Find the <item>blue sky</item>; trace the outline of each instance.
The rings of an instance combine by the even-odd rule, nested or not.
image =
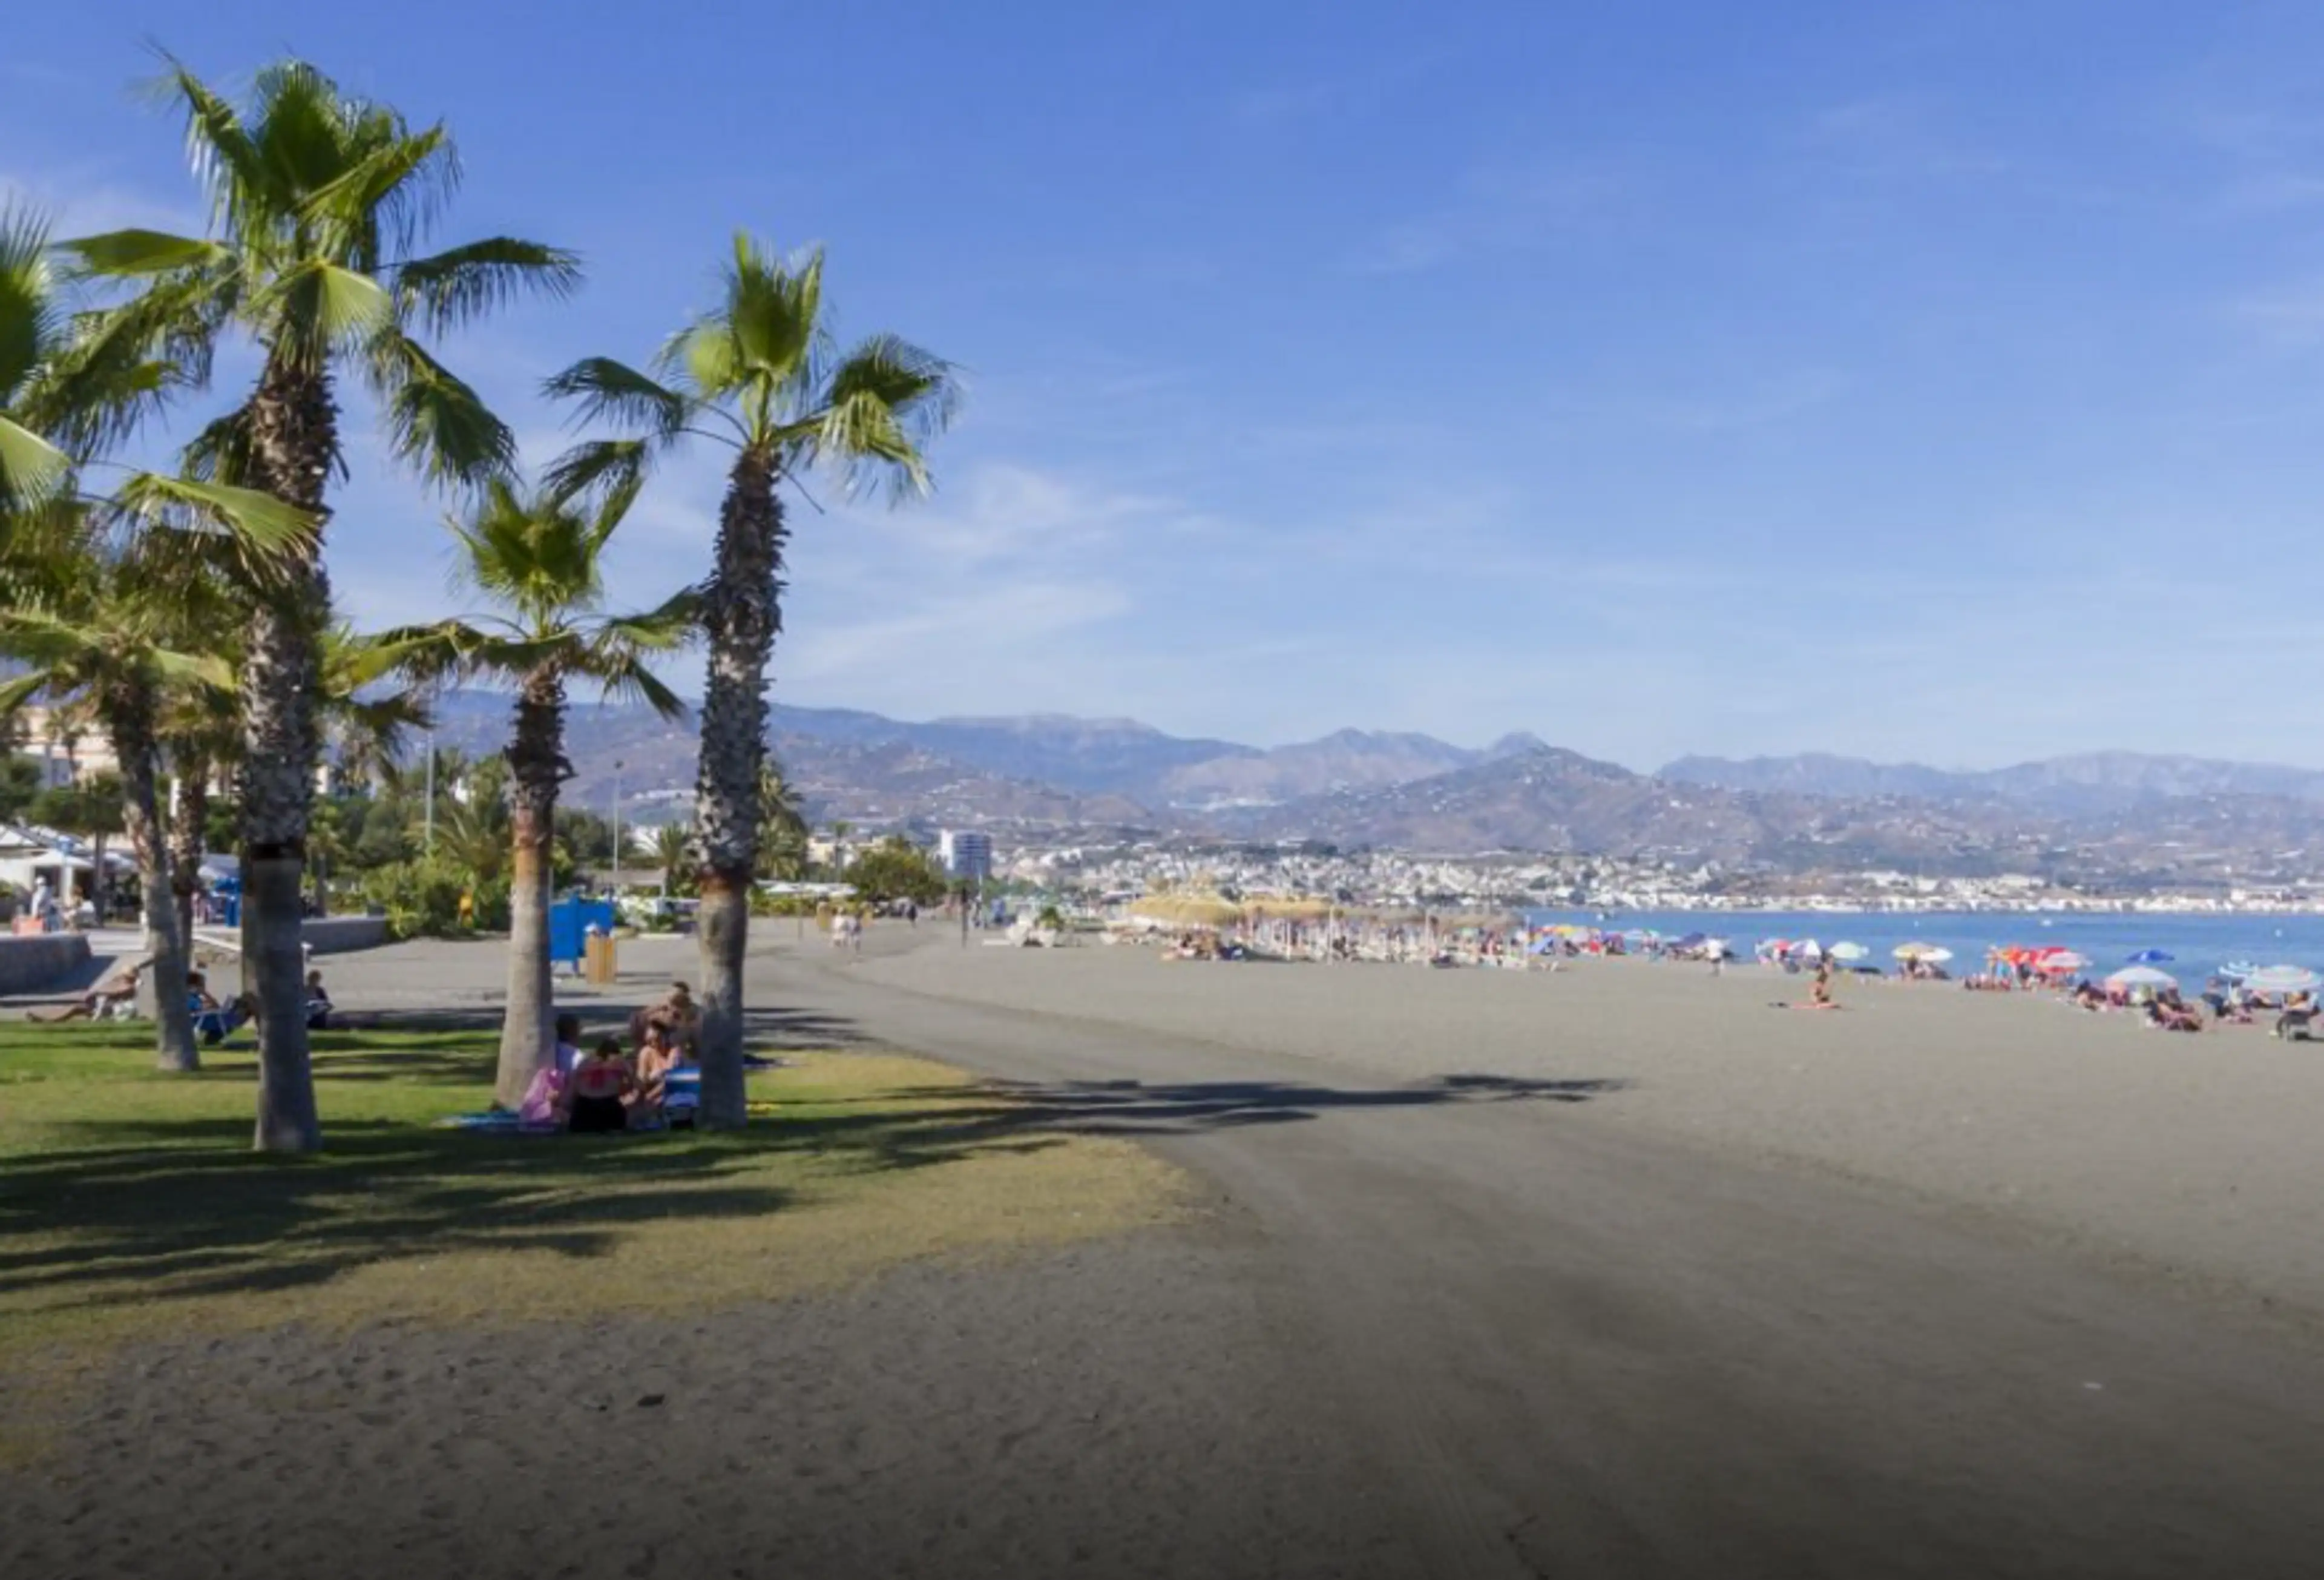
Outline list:
[[[468,180],[440,238],[512,231],[579,249],[591,282],[573,303],[513,312],[443,348],[546,457],[561,437],[532,388],[578,354],[641,356],[695,308],[734,227],[786,246],[821,241],[843,330],[898,329],[968,368],[971,404],[936,453],[939,494],[908,509],[798,510],[778,698],[904,714],[1070,710],[1272,744],[1355,723],[1480,742],[1512,728],[1643,767],[1683,752],[1837,751],[1970,767],[2107,746],[2324,762],[2324,738],[2284,727],[2324,667],[2324,622],[2310,567],[2324,508],[2324,10],[2309,5],[1948,4],[1940,6],[1060,5],[640,8],[456,5],[173,6],[91,2],[12,17],[0,71],[0,185],[63,209],[65,230],[199,222],[173,125],[133,96],[153,38],[221,82],[287,49],[458,136]],[[332,531],[342,599],[366,623],[420,617],[445,606],[440,504],[381,467],[366,435]],[[642,604],[701,570],[720,490],[715,455],[674,469],[632,519],[616,586]]]

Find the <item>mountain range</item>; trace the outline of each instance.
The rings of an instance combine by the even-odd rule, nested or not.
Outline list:
[[[2309,848],[2324,849],[2324,772],[2131,753],[2090,753],[1972,772],[1820,754],[1742,760],[1686,756],[1646,775],[1517,735],[1472,749],[1422,735],[1348,730],[1274,749],[1167,734],[1136,721],[1048,715],[901,721],[859,710],[772,707],[769,739],[811,817],[872,827],[987,826],[1033,832],[1296,839],[1455,855],[1497,850],[1643,856],[1800,873],[1893,868],[1932,875],[2100,873],[2159,884],[2304,877]],[[690,793],[695,760],[691,722],[664,723],[641,707],[579,706],[568,718],[569,798],[585,805],[609,805],[618,786],[626,816],[644,822],[674,814]],[[509,699],[487,692],[452,693],[439,707],[438,740],[475,753],[496,749],[505,734]]]

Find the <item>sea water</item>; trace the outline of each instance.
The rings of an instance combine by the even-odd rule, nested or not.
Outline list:
[[[1894,912],[1692,910],[1613,911],[1537,910],[1524,913],[1534,927],[1569,923],[1607,930],[1650,929],[1669,939],[1697,932],[1726,939],[1735,953],[1748,959],[1762,939],[1814,940],[1823,947],[1851,941],[1871,951],[1868,962],[1893,966],[1895,947],[1908,941],[1939,945],[1953,951],[1946,968],[1957,975],[1983,967],[1988,949],[2005,946],[2066,947],[2089,958],[2094,976],[2125,966],[2132,954],[2157,948],[2174,957],[2163,966],[2193,985],[2225,963],[2292,964],[2324,972],[2324,915],[2143,913]]]

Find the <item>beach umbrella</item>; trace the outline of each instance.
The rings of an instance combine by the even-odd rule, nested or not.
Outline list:
[[[1814,959],[1821,958],[1824,951],[1820,944],[1812,938],[1800,941],[1793,946],[1791,952],[1806,959]]]
[[[1706,942],[1707,935],[1700,931],[1695,931],[1684,935],[1673,941],[1673,947],[1682,949],[1697,947]]]
[[[2226,964],[2220,966],[2218,974],[2222,976],[2239,981],[2249,978],[2258,968],[2249,961],[2238,961]]]
[[[1867,947],[1854,942],[1843,941],[1831,946],[1827,952],[1831,958],[1847,963],[1853,963],[1867,958],[1871,953]]]
[[[2127,963],[2134,966],[2152,966],[2172,962],[2175,956],[2170,953],[2157,948],[2145,948],[2127,956]]]
[[[2311,993],[2324,985],[2324,980],[2312,971],[2292,965],[2275,965],[2252,971],[2244,977],[2243,985],[2248,989],[2263,993]]]
[[[2058,948],[2043,952],[2034,962],[2035,970],[2046,975],[2063,975],[2086,968],[2091,964],[2087,957],[2070,949]]]
[[[2116,972],[2106,979],[2106,984],[2111,989],[2126,990],[2141,988],[2159,989],[2174,989],[2179,985],[2177,980],[2169,974],[2147,966],[2135,966]]]
[[[1953,951],[1941,946],[1923,942],[1909,942],[1899,946],[1892,953],[1894,957],[1902,960],[1915,960],[1929,963],[1942,963],[1953,959]]]

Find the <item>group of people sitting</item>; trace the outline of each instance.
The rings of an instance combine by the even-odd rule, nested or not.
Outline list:
[[[536,1076],[519,1113],[526,1127],[604,1133],[690,1123],[694,1104],[687,1076],[692,1072],[701,1016],[686,984],[681,981],[660,1001],[632,1016],[628,1051],[622,1038],[606,1036],[584,1053],[579,1017],[567,1012],[557,1017],[553,1058]]]
[[[26,1018],[39,1023],[54,1024],[83,1020],[134,1020],[140,1014],[139,999],[146,962],[143,959],[110,973],[82,995],[66,1004],[31,1011]],[[235,1030],[257,1018],[257,996],[245,993],[221,1001],[210,992],[206,973],[197,968],[187,974],[185,992],[195,1032],[207,1045],[217,1046]],[[319,971],[310,971],[306,977],[306,1024],[310,1030],[329,1029],[334,1008]]]

